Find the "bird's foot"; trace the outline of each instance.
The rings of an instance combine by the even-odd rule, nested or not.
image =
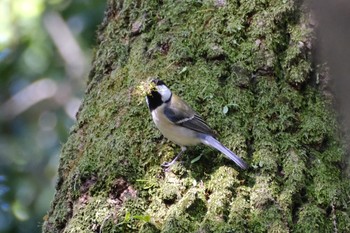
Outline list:
[[[161,163],[161,167],[166,171],[169,171],[171,166],[178,160],[176,159],[179,159],[186,149],[186,147],[182,147],[181,150],[180,154],[179,152],[178,155],[170,162],[164,162],[162,165]]]
[[[161,164],[161,167],[164,168],[168,168],[172,165],[174,164],[171,162],[165,162]]]

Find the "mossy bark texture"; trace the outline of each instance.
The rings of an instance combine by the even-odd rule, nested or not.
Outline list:
[[[43,232],[246,232],[350,232],[349,183],[342,173],[342,161],[344,154],[334,114],[330,109],[330,101],[324,95],[323,74],[312,62],[312,31],[309,16],[301,1],[285,0],[269,0],[159,1],[109,0],[103,24],[98,31],[98,44],[83,103],[77,115],[77,121],[62,149],[56,195],[43,227]],[[151,76],[164,80],[170,88],[188,102],[218,132],[220,141],[248,162],[249,169],[243,171],[219,153],[204,146],[196,146],[187,151],[183,159],[167,172],[161,169],[160,164],[171,159],[181,149],[162,137],[153,124],[143,96],[138,95],[137,86]]]

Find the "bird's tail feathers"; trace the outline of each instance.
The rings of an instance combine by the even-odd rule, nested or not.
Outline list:
[[[223,154],[236,163],[240,168],[245,169],[247,168],[247,164],[239,157],[234,153],[228,149],[228,148],[223,145],[217,140],[213,137],[209,135],[204,135],[203,133],[202,138],[202,142],[207,145],[216,149],[223,153]]]

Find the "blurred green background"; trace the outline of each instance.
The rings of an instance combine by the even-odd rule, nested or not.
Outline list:
[[[0,7],[0,179],[0,232],[40,232],[44,216],[47,212],[54,194],[54,189],[61,145],[66,141],[70,128],[75,120],[75,115],[80,103],[91,61],[92,49],[95,45],[96,33],[97,26],[102,22],[106,1],[72,0],[0,0]]]

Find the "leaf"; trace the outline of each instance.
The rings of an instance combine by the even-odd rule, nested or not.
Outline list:
[[[228,110],[228,106],[224,106],[223,109],[223,114],[227,114],[229,109]]]
[[[129,212],[127,212],[124,219],[124,222],[126,222],[130,221],[131,217],[131,213]]]
[[[192,160],[191,159],[191,164],[192,164],[198,161],[202,156],[203,155],[200,155],[196,157]]]
[[[181,74],[187,71],[188,67],[187,69],[187,66],[185,67],[178,73]]]
[[[135,219],[141,220],[146,222],[150,222],[150,215],[136,215],[132,217]]]

